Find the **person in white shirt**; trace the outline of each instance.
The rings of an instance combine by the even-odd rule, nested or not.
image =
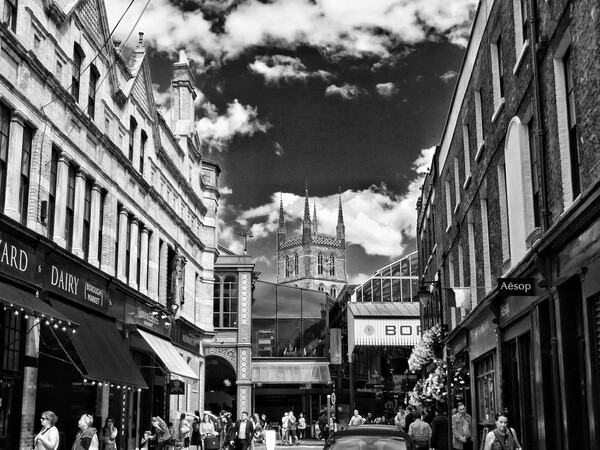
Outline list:
[[[59,443],[59,433],[55,425],[58,418],[52,411],[44,411],[41,416],[42,430],[34,438],[34,450],[57,450]]]

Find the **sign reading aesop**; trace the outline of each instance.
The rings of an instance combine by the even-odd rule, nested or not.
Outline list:
[[[499,295],[504,296],[535,296],[535,278],[498,278],[498,285]]]

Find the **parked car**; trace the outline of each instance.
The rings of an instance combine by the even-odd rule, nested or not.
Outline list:
[[[323,450],[415,450],[415,446],[412,440],[408,434],[391,425],[367,424],[356,426],[350,426],[331,434],[324,445]]]

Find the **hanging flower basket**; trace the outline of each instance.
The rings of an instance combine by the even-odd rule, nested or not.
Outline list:
[[[414,373],[420,370],[425,366],[435,360],[436,353],[440,347],[442,339],[441,327],[437,325],[424,332],[420,341],[414,346],[408,361],[409,370]]]

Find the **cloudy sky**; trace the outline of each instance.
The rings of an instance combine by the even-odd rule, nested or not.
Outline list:
[[[185,49],[197,79],[197,129],[203,143],[205,157],[220,162],[223,172],[221,177],[220,244],[241,252],[244,244],[236,232],[248,228],[254,236],[247,245],[265,281],[276,280],[275,236],[280,195],[284,204],[289,235],[299,233],[303,207],[304,185],[308,185],[311,207],[316,202],[320,233],[334,234],[337,217],[337,192],[341,188],[348,245],[347,271],[350,282],[360,282],[381,267],[415,250],[416,201],[423,173],[440,138],[476,6],[474,0],[134,0],[114,33],[130,47],[136,44],[138,32],[143,31],[151,63],[156,99],[165,115],[169,115],[171,66],[180,49]],[[107,0],[109,23],[114,27],[132,0]]]

